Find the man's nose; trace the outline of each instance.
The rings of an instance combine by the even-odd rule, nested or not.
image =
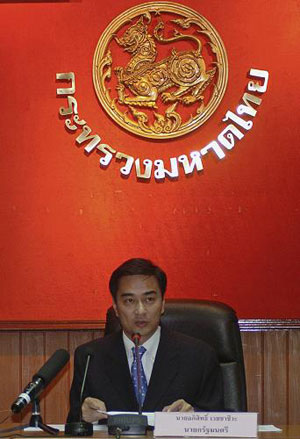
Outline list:
[[[135,309],[135,313],[138,314],[143,314],[146,310],[144,305],[142,301],[138,301]]]

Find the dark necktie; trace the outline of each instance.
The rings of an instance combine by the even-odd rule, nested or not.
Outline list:
[[[146,351],[146,350],[143,346],[139,346],[138,349],[140,361],[141,369],[140,374],[141,378],[140,387],[140,393],[139,395],[138,382],[138,370],[136,354],[135,349],[136,348],[132,347],[133,357],[133,362],[131,368],[131,374],[134,388],[136,397],[138,402],[139,402],[141,407],[143,405],[147,390],[147,382],[142,362],[142,357]]]

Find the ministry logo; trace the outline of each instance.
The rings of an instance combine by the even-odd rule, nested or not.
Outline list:
[[[99,101],[110,117],[122,128],[136,135],[151,139],[170,139],[184,135],[198,128],[207,121],[217,108],[224,96],[228,79],[228,64],[224,44],[214,27],[202,16],[193,10],[179,4],[170,2],[151,2],[136,6],[122,13],[110,23],[98,41],[93,60],[93,82]],[[221,131],[205,145],[193,145],[193,150],[183,152],[177,156],[172,156],[168,159],[150,159],[151,151],[145,151],[146,157],[138,157],[126,151],[118,150],[116,146],[107,144],[82,115],[76,98],[75,73],[71,71],[56,73],[56,80],[66,82],[68,86],[57,88],[57,96],[65,98],[66,106],[59,107],[59,113],[68,132],[76,135],[75,140],[77,146],[83,145],[85,154],[89,155],[96,151],[100,155],[99,162],[101,169],[105,170],[113,163],[120,167],[120,175],[126,179],[134,172],[138,181],[149,181],[152,177],[157,181],[163,181],[167,178],[178,180],[180,173],[186,176],[204,171],[206,157],[212,154],[222,161],[226,156],[253,126],[253,119],[257,113],[257,108],[262,102],[261,95],[266,92],[269,78],[269,71],[251,67],[248,73],[249,81],[236,109],[226,111],[222,118]]]
[[[220,103],[225,93],[228,77],[228,63],[224,45],[218,33],[208,21],[195,11],[177,3],[167,2],[151,2],[131,8],[114,19],[109,25],[99,39],[94,55],[93,70],[93,80],[95,89],[100,102],[110,117],[122,127],[140,136],[156,139],[166,139],[183,135],[198,128],[209,119]]]

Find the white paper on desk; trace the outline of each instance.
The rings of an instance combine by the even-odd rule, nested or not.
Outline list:
[[[282,429],[279,428],[273,425],[259,425],[258,428],[258,432],[282,432]]]
[[[64,431],[64,424],[46,424],[49,426],[53,428],[55,428],[59,430],[60,431]],[[38,427],[29,427],[31,426],[27,427],[23,430],[26,432],[42,431],[43,430]]]
[[[154,412],[144,412],[141,414],[147,416],[148,424],[150,426],[154,426]],[[109,415],[114,415],[125,414],[123,415],[130,414],[138,414],[138,412],[130,412],[114,411],[110,411],[106,413]]]

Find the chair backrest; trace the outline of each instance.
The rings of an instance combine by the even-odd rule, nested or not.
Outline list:
[[[235,311],[227,305],[221,302],[202,300],[185,299],[181,300],[167,299],[166,301],[164,314],[161,319],[161,324],[168,328],[202,340],[213,346],[217,353],[221,367],[223,379],[225,406],[226,411],[247,411],[247,403],[245,375],[243,353],[240,332],[237,317]],[[116,331],[120,329],[119,321],[112,307],[107,312],[107,316],[105,330],[105,335]]]

